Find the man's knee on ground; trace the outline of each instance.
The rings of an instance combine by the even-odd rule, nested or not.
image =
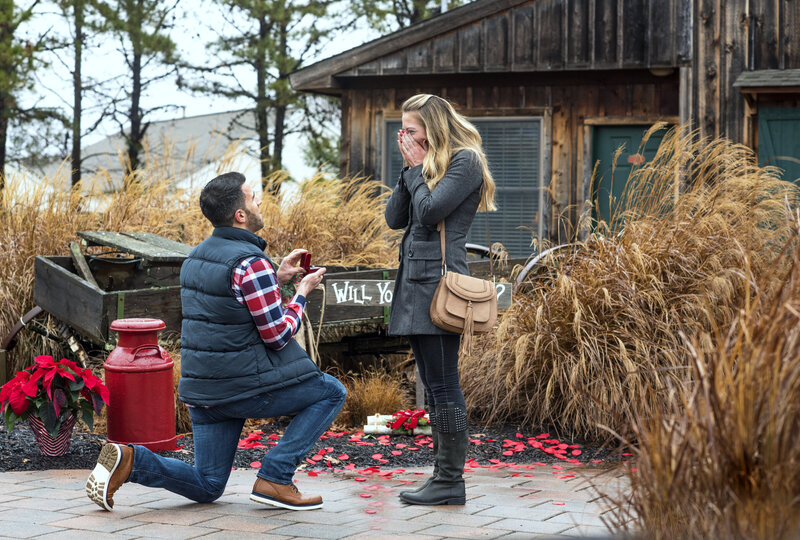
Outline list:
[[[220,485],[216,483],[208,483],[207,481],[204,491],[193,499],[199,503],[209,503],[214,501],[220,498],[224,494],[225,488],[225,484]]]

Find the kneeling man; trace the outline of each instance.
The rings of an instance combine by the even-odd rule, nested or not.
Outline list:
[[[305,250],[295,250],[276,267],[265,254],[266,242],[254,233],[264,227],[259,208],[260,201],[241,173],[226,173],[211,180],[200,193],[201,212],[215,227],[212,235],[192,250],[180,272],[182,314],[180,399],[190,408],[194,444],[194,467],[176,459],[162,457],[139,445],[105,444],[86,486],[87,495],[103,509],[112,510],[114,494],[125,481],[163,488],[198,502],[211,502],[223,494],[233,463],[243,425],[247,418],[270,418],[294,415],[279,443],[264,456],[250,498],[256,502],[297,511],[322,507],[321,496],[301,494],[292,481],[296,467],[335,418],[345,401],[346,390],[337,379],[320,371],[293,337],[300,327],[308,294],[322,281],[324,267],[304,276],[297,286],[297,293],[284,309],[281,304],[280,287],[303,269],[298,264]]]

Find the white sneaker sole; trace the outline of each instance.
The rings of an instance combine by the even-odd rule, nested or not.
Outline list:
[[[265,495],[253,492],[250,496],[250,500],[259,503],[291,510],[311,510],[321,508],[324,504],[321,502],[316,504],[302,505],[294,505],[282,502]]]
[[[85,488],[87,496],[100,507],[111,512],[112,508],[108,501],[109,480],[121,462],[122,454],[121,448],[116,444],[111,443],[103,446],[96,465],[88,479]]]

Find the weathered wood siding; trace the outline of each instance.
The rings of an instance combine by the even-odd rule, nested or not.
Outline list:
[[[584,197],[588,124],[602,123],[602,118],[645,123],[664,118],[692,121],[704,136],[725,137],[755,145],[757,104],[748,104],[733,83],[744,70],[800,68],[800,0],[535,0],[504,3],[503,7],[486,15],[448,19],[448,26],[419,35],[356,66],[329,67],[330,89],[342,96],[341,172],[381,178],[384,119],[398,117],[402,100],[423,91],[447,97],[469,116],[542,116],[549,146],[544,146],[550,164],[542,174],[548,179],[552,198],[543,211],[550,212],[545,227],[552,239],[565,238],[574,226]]]
[[[552,238],[567,238],[572,233],[584,198],[583,149],[583,125],[587,118],[607,117],[639,119],[644,123],[678,115],[678,72],[666,77],[638,76],[621,74],[615,79],[629,79],[631,82],[612,82],[603,75],[582,75],[583,84],[542,84],[541,78],[519,77],[517,86],[463,86],[459,85],[421,86],[410,88],[371,88],[345,90],[342,96],[342,114],[341,167],[343,174],[382,177],[384,125],[387,118],[400,118],[400,107],[405,99],[419,92],[433,93],[448,98],[464,114],[471,117],[488,116],[542,116],[551,123],[543,128],[549,132],[552,143],[551,168],[542,175],[550,177],[552,199],[545,205],[546,217],[545,229]]]
[[[725,136],[739,142],[749,142],[749,137],[745,130],[745,102],[740,90],[731,86],[744,70],[781,69],[800,69],[800,0],[694,0],[695,54],[692,69],[693,106],[692,115],[702,134],[708,136]]]
[[[528,2],[476,22],[471,23],[337,74],[336,78],[395,75],[594,69],[673,67],[689,61],[691,53],[691,35],[688,31],[675,33],[674,28],[690,28],[685,23],[691,20],[691,0],[538,0]]]

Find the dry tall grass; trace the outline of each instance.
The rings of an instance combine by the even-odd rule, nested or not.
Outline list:
[[[77,239],[76,232],[82,230],[149,232],[192,245],[199,243],[211,232],[211,227],[201,214],[197,202],[198,190],[182,191],[175,189],[175,182],[186,172],[154,162],[124,179],[122,190],[105,193],[99,188],[87,194],[52,188],[64,184],[65,178],[45,179],[35,191],[24,192],[18,178],[8,177],[0,211],[0,338],[6,336],[17,319],[31,308],[34,282],[33,263],[36,255],[68,255],[68,243]],[[327,179],[320,176],[304,182],[298,196],[285,201],[278,196],[264,195],[261,209],[267,226],[259,233],[268,241],[268,254],[279,259],[295,247],[307,248],[314,254],[314,264],[378,266],[391,265],[396,259],[396,251],[391,247],[398,235],[386,227],[383,220],[383,205],[386,194],[380,194],[380,183],[358,179]],[[36,354],[59,353],[53,342],[24,331],[24,335],[12,355],[12,369],[18,369],[28,364]],[[234,170],[240,156],[234,151],[229,151],[216,172]],[[91,182],[99,187],[111,183],[108,177]]]
[[[608,228],[602,223],[597,229],[606,233],[624,222],[624,229],[614,236],[592,233],[571,252],[561,252],[547,263],[554,267],[551,279],[532,281],[501,319],[497,333],[481,339],[472,356],[461,359],[461,375],[469,409],[483,421],[520,420],[532,426],[549,425],[562,432],[593,437],[608,436],[602,425],[624,434],[634,413],[648,418],[662,410],[670,387],[679,386],[687,376],[690,354],[681,333],[707,344],[710,329],[727,327],[741,309],[754,300],[753,282],[764,283],[767,291],[776,287],[786,273],[789,259],[779,253],[793,233],[786,200],[797,201],[795,186],[778,180],[774,170],[758,168],[750,149],[722,140],[695,141],[691,133],[668,132],[654,160],[630,174],[626,214]],[[685,189],[676,200],[676,182]]]
[[[610,521],[617,527],[643,533],[643,537],[661,539],[681,538],[794,539],[800,536],[800,367],[800,247],[793,254],[794,265],[786,281],[775,291],[769,275],[763,288],[753,281],[754,296],[729,325],[719,326],[690,340],[691,380],[675,386],[664,397],[664,406],[650,417],[636,416],[632,422],[636,458],[627,469],[631,485],[629,495],[612,500],[617,506]]]
[[[336,423],[350,427],[359,428],[365,424],[368,415],[381,414],[391,414],[399,410],[406,410],[410,404],[410,400],[404,391],[402,383],[402,378],[399,372],[400,366],[397,370],[389,371],[375,367],[359,373],[349,373],[339,377],[347,389],[347,398],[342,410],[336,419]]]

